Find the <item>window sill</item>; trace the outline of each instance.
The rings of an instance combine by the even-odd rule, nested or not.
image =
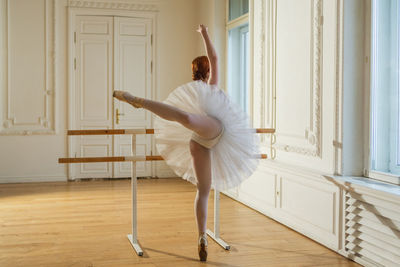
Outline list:
[[[400,186],[375,180],[367,177],[345,176],[324,176],[329,179],[334,179],[334,182],[341,184],[346,187],[360,186],[364,188],[368,188],[368,189],[381,192],[399,197],[400,197]]]
[[[376,171],[369,170],[371,171],[366,171],[365,176],[372,179],[384,182],[389,183],[396,185],[400,185],[400,177],[396,175],[388,173]]]

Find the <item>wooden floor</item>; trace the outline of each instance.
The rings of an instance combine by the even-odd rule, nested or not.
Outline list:
[[[197,254],[197,238],[196,225],[193,213],[193,201],[195,194],[195,187],[181,179],[143,179],[138,181],[138,219],[139,242],[145,251],[144,257],[137,256],[126,237],[131,227],[130,180],[93,181],[62,183],[0,184],[0,266],[149,266],[331,266],[360,266],[355,263],[251,209],[225,196],[221,196],[221,235],[232,247],[230,251],[225,251],[209,238],[209,257],[207,263],[199,262]],[[213,218],[213,203],[211,194],[209,209],[209,227]]]

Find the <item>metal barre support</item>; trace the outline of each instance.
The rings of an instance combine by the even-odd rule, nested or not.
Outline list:
[[[143,251],[140,246],[138,242],[137,229],[137,187],[136,166],[136,162],[132,160],[131,165],[131,178],[132,210],[132,234],[128,234],[127,236],[132,246],[136,252],[139,256],[143,256]],[[136,153],[136,135],[132,133],[131,152],[132,157],[134,157]]]
[[[209,229],[206,230],[206,233],[218,244],[226,250],[230,250],[230,245],[226,243],[223,239],[220,238],[220,228],[219,213],[220,207],[219,203],[220,193],[218,190],[214,190],[214,232],[213,232]]]

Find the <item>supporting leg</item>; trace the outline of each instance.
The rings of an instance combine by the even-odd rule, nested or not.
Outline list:
[[[207,239],[206,229],[207,217],[208,201],[211,184],[211,167],[210,150],[207,148],[202,146],[191,139],[190,144],[190,149],[193,159],[193,164],[197,179],[197,192],[194,204],[194,207],[196,218],[199,234],[198,246],[198,250],[200,261],[206,261],[208,252],[207,251],[208,244]]]
[[[197,192],[195,200],[194,207],[198,229],[199,233],[205,233],[206,229],[207,215],[208,199],[211,186],[211,167],[210,150],[202,146],[191,139],[190,144],[190,149],[193,160],[193,165],[197,179]]]
[[[207,229],[207,234],[213,239],[221,246],[225,249],[228,250],[230,250],[230,245],[220,238],[220,231],[219,226],[220,228],[219,219],[219,194],[220,194],[218,190],[215,190],[214,193],[214,232],[210,231],[212,230]]]
[[[131,244],[136,252],[139,256],[143,256],[143,251],[138,243],[137,228],[137,187],[136,166],[136,162],[132,160],[131,165],[131,180],[132,202],[132,234],[128,234],[127,236]],[[132,143],[131,152],[132,156],[136,156],[136,136],[134,133],[132,136]]]

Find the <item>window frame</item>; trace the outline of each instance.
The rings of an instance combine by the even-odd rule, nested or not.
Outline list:
[[[250,99],[249,100],[250,91],[250,85],[249,87],[250,81],[250,74],[249,76],[250,70],[250,40],[249,23],[244,27],[240,30],[240,41],[241,45],[240,46],[244,48],[240,52],[240,60],[239,62],[241,63],[240,70],[240,74],[244,73],[244,80],[242,75],[241,77],[240,75],[240,82],[241,86],[246,86],[248,87],[246,91],[246,92],[241,91],[240,94],[243,100],[244,111],[248,114],[250,113],[250,103],[249,105]],[[246,41],[244,36],[247,32],[248,36],[247,35],[248,40],[248,44],[246,44]],[[248,47],[248,54],[246,54],[246,50]],[[247,31],[243,30],[247,28]],[[246,60],[247,58],[247,62],[243,62]],[[249,47],[246,46],[248,45]]]
[[[247,23],[249,31],[249,51],[248,56],[249,56],[248,82],[248,105],[246,106],[247,110],[245,110],[252,121],[253,117],[253,109],[251,108],[253,104],[253,91],[252,87],[253,83],[253,30],[252,19],[253,1],[249,0],[249,6],[248,13],[242,15],[232,20],[229,20],[229,11],[230,9],[229,0],[226,0],[226,4],[225,25],[225,52],[225,85],[226,91],[229,95],[228,83],[229,85],[229,31],[235,28],[243,25]]]
[[[399,99],[400,87],[400,71],[397,77],[397,84],[396,89],[397,98],[393,97],[391,98],[392,102],[391,104],[393,109],[395,109],[395,113],[397,113],[397,120],[391,120],[390,125],[391,123],[390,130],[390,159],[392,159],[389,165],[389,170],[395,170],[398,176],[400,176],[400,125],[399,121],[400,119],[400,103]],[[397,14],[396,22],[398,27],[397,32],[397,38],[398,50],[400,50],[400,9],[400,1],[398,0],[397,7]],[[398,52],[397,59],[397,67],[399,70],[400,64],[400,52]],[[395,161],[395,163],[392,162]]]

